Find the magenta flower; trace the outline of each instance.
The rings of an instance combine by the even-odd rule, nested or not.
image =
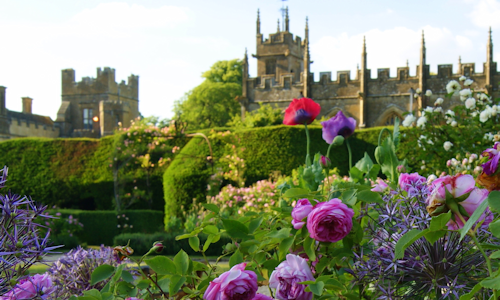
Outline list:
[[[322,167],[322,168],[327,169],[331,167],[331,161],[328,157],[321,155],[319,162]]]
[[[310,237],[321,242],[336,242],[343,239],[351,230],[353,225],[352,218],[354,214],[353,210],[343,203],[339,199],[335,198],[327,202],[321,202],[315,206],[308,216],[307,221],[307,228],[310,234]]]
[[[257,276],[255,272],[245,270],[246,263],[241,263],[234,266],[228,271],[222,274],[211,282],[204,294],[203,299],[208,300],[251,300],[256,296],[256,292],[258,288],[257,281]]]
[[[387,183],[383,180],[379,178],[377,180],[377,184],[373,185],[371,191],[376,192],[383,193],[388,187]]]
[[[257,293],[253,299],[251,300],[272,300],[274,299],[269,296],[258,293]]]
[[[10,300],[35,299],[33,298],[42,299],[47,299],[50,295],[55,289],[52,283],[52,281],[48,273],[42,274],[36,274],[33,276],[22,280],[11,290],[7,293],[0,297],[0,300]]]
[[[427,178],[421,176],[417,173],[407,174],[409,173],[401,173],[399,177],[399,182],[398,182],[401,189],[411,194],[415,190],[415,186],[420,186],[425,183],[427,182]]]
[[[302,98],[300,99],[293,99],[289,106],[285,111],[285,115],[284,117],[283,124],[288,125],[298,125],[309,124],[313,122],[320,112],[321,109],[319,104],[308,98]]]
[[[432,190],[427,202],[427,210],[431,216],[433,216],[448,212],[451,209],[446,206],[446,189],[457,200],[456,202],[461,212],[452,211],[454,215],[447,225],[450,230],[456,230],[462,228],[464,224],[463,218],[466,222],[474,212],[487,197],[489,193],[487,189],[480,189],[475,187],[475,179],[470,175],[463,175],[461,174],[456,176],[447,176],[434,180],[431,185]],[[493,217],[488,208],[479,219],[478,221],[484,220],[482,226],[486,226],[493,221]],[[469,194],[465,200],[457,199],[467,194]]]
[[[329,144],[331,144],[336,136],[340,135],[347,138],[353,134],[356,127],[356,120],[353,118],[347,118],[340,110],[335,116],[326,121],[321,123],[323,127],[322,134],[323,139]]]
[[[308,199],[307,198],[305,199],[300,199],[297,203],[297,204],[293,209],[291,214],[293,219],[292,224],[295,229],[301,229],[306,222],[302,220],[305,219],[309,214],[312,211],[313,207]]]
[[[499,142],[495,142],[493,148],[489,148],[484,151],[482,155],[484,156],[488,156],[489,160],[485,163],[482,165],[483,169],[483,172],[490,176],[494,174],[497,171],[500,158],[500,152],[498,148],[500,144]]]
[[[299,256],[291,254],[286,254],[286,260],[279,264],[270,276],[269,287],[276,289],[276,298],[282,300],[311,300],[313,295],[312,292],[305,292],[307,285],[299,284],[300,282],[307,281],[315,281],[314,277],[305,259]]]

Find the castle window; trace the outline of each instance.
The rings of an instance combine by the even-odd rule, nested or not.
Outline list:
[[[83,129],[91,130],[93,126],[92,122],[92,118],[93,114],[92,109],[85,108],[84,110],[83,108]]]
[[[398,115],[394,113],[392,114],[391,115],[387,117],[386,122],[385,120],[384,125],[388,126],[396,124],[395,123],[396,118],[399,118],[400,119]]]
[[[266,61],[266,74],[275,74],[276,72],[276,59],[270,59]]]

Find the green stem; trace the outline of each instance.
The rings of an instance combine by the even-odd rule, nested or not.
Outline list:
[[[348,150],[349,158],[349,171],[352,167],[352,154],[350,145],[348,139],[345,139],[346,145]]]
[[[329,146],[328,148],[326,157],[329,158],[330,158],[329,153],[330,155],[330,149],[331,149],[333,145],[333,140],[332,142]]]
[[[489,258],[480,244],[476,237],[475,233],[470,233],[469,235],[471,236],[474,242],[484,257],[486,261],[487,266],[489,275],[491,278],[493,275],[493,270],[492,272],[491,262]],[[498,299],[499,295],[498,296],[497,290],[493,290],[494,295],[494,299]]]
[[[382,134],[383,136],[384,131],[387,131],[392,137],[392,134],[390,130],[386,128],[383,128],[380,133],[379,135],[378,142],[378,146],[382,145],[381,144]]]
[[[307,140],[307,147],[306,162],[306,166],[310,166],[311,165],[310,150],[310,137],[307,125],[307,123],[304,123],[305,127],[305,129]]]

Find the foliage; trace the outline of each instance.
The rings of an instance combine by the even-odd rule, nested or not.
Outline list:
[[[63,217],[61,213],[57,212],[52,216],[49,212],[45,214],[50,217],[45,221],[43,225],[48,226],[40,228],[42,232],[47,233],[50,229],[50,239],[52,244],[61,245],[66,249],[71,249],[76,247],[82,243],[78,240],[77,235],[83,231],[83,224],[76,218],[71,215]]]
[[[241,95],[242,91],[241,83],[242,79],[242,62],[238,60],[233,60],[229,61],[220,61],[215,63],[211,68],[202,75],[205,79],[201,84],[186,94],[183,99],[177,100],[174,107],[175,119],[185,122],[190,130],[194,130],[224,126],[231,120],[232,116],[238,113],[240,109],[240,104],[236,101],[236,97]]]
[[[244,127],[249,128],[270,126],[283,124],[283,114],[282,110],[277,107],[274,107],[268,104],[263,104],[256,110],[246,113],[244,119],[242,119],[240,114],[235,114],[232,119],[232,120],[227,123],[227,126],[236,127]]]

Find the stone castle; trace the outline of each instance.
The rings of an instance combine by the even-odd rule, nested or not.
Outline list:
[[[50,117],[32,114],[32,98],[22,97],[23,112],[17,112],[6,109],[6,88],[0,85],[0,140],[22,137],[46,137],[50,138],[63,137],[84,137],[97,138],[112,134],[118,127],[120,123],[127,127],[133,119],[139,117],[138,104],[138,76],[130,75],[126,84],[124,80],[120,83],[115,82],[115,70],[107,67],[102,70],[98,68],[96,78],[85,77],[79,82],[75,82],[75,71],[71,69],[62,70],[62,102],[57,114],[55,122]]]
[[[365,39],[362,45],[360,66],[352,79],[350,71],[338,71],[336,80],[332,81],[331,72],[320,72],[319,81],[314,82],[314,75],[310,70],[311,58],[309,50],[309,32],[308,23],[306,19],[304,40],[289,32],[289,20],[287,7],[284,28],[280,30],[279,21],[277,31],[265,39],[260,30],[260,17],[258,12],[256,35],[257,42],[256,53],[252,56],[257,59],[257,77],[250,78],[248,72],[248,56],[245,52],[243,63],[243,94],[240,100],[243,118],[246,111],[257,110],[261,104],[269,104],[285,109],[293,99],[303,97],[312,98],[321,105],[320,117],[332,117],[341,109],[347,116],[355,118],[359,127],[369,127],[389,125],[394,123],[395,118],[403,119],[403,113],[418,110],[427,106],[433,106],[436,99],[446,95],[446,86],[449,81],[465,76],[474,80],[472,87],[477,91],[481,91],[495,97],[499,96],[498,88],[500,75],[497,71],[497,64],[493,60],[493,47],[490,28],[487,42],[486,57],[482,73],[475,73],[475,63],[462,63],[459,57],[458,71],[455,75],[451,64],[438,65],[438,74],[431,74],[426,63],[426,49],[423,31],[420,50],[420,63],[417,67],[416,76],[409,76],[409,65],[397,68],[396,77],[391,77],[389,68],[377,69],[376,78],[372,78],[371,70],[367,68],[367,55]],[[461,102],[457,95],[442,105],[445,110]],[[410,96],[417,88],[424,92],[411,103]],[[427,89],[433,90],[433,95],[429,97],[423,95]]]

